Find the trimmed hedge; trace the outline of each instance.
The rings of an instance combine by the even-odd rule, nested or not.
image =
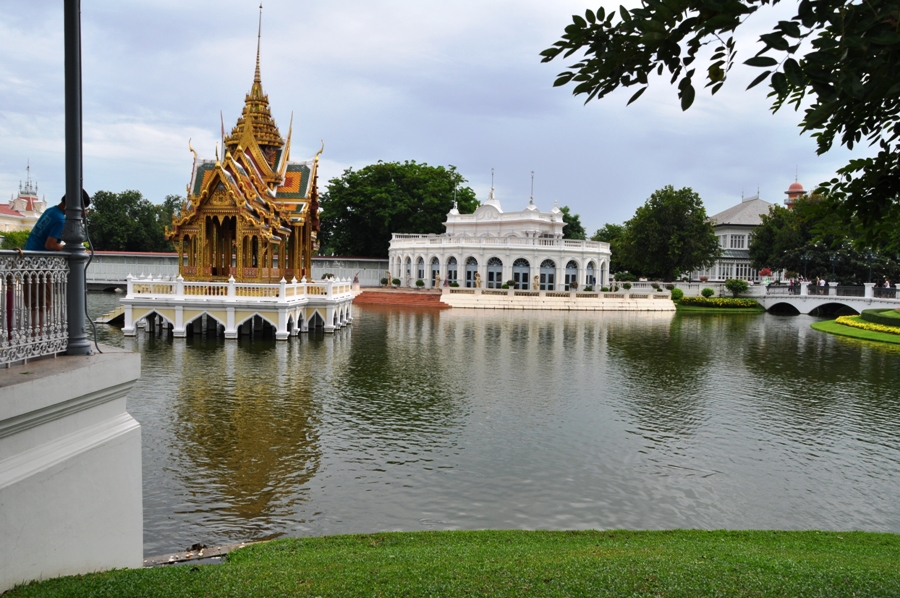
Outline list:
[[[680,301],[683,299],[684,295],[683,290],[682,290],[678,288],[675,288],[671,289],[671,299],[674,301]]]
[[[680,301],[680,305],[701,307],[720,308],[752,308],[761,307],[757,301],[753,299],[743,299],[716,297],[708,297],[685,296]]]
[[[863,310],[860,316],[863,320],[876,324],[895,327],[900,327],[900,313],[891,308],[882,308],[878,309],[873,309]]]

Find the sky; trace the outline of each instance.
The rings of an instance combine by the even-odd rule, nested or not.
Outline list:
[[[745,91],[758,70],[737,65],[716,97],[699,90],[693,108],[683,113],[667,77],[651,80],[651,87],[635,104],[625,106],[635,87],[586,104],[567,87],[552,88],[555,77],[572,59],[541,64],[539,53],[560,38],[572,15],[600,5],[573,0],[329,0],[264,0],[260,63],[263,86],[282,135],[286,135],[293,114],[292,160],[308,160],[324,141],[319,188],[345,171],[383,160],[456,166],[483,202],[491,186],[492,168],[497,197],[506,211],[527,206],[534,171],[534,199],[540,209],[549,210],[555,201],[579,214],[589,235],[606,223],[624,223],[655,190],[669,185],[694,188],[711,216],[758,192],[765,201],[781,203],[796,174],[807,189],[833,177],[835,170],[867,148],[851,151],[839,148],[817,157],[815,141],[797,127],[801,115],[788,108],[772,115],[764,86]],[[252,83],[257,48],[258,0],[82,0],[84,179],[88,192],[136,189],[158,204],[169,194],[183,195],[192,170],[188,140],[203,158],[213,158],[220,135],[220,111],[230,132]],[[0,9],[0,200],[15,195],[29,165],[40,192],[53,204],[64,193],[63,4],[60,0],[2,0]],[[795,6],[782,4],[748,21],[738,39],[739,62],[757,52],[756,37]]]

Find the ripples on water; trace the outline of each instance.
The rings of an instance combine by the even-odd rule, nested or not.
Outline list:
[[[900,504],[896,499],[900,474],[900,349],[838,338],[810,330],[810,317],[402,310],[356,307],[356,324],[333,335],[309,335],[278,343],[270,339],[123,337],[116,328],[99,327],[103,341],[141,352],[143,376],[128,399],[129,410],[142,425],[146,553],[159,554],[202,542],[210,545],[259,538],[391,530],[505,528],[700,528],[861,529],[900,532]],[[114,295],[91,295],[92,312],[101,313],[115,304]]]

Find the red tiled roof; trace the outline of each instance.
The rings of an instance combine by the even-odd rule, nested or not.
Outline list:
[[[8,217],[25,218],[25,216],[17,211],[11,208],[7,205],[0,204],[0,215]]]

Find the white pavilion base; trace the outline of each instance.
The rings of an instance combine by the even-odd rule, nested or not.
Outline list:
[[[443,288],[441,302],[456,308],[539,310],[596,311],[675,311],[676,307],[668,292],[633,293],[627,292],[606,293],[566,291],[536,291],[492,289],[450,288]]]
[[[226,283],[186,282],[180,277],[173,279],[135,278],[129,275],[127,295],[120,300],[124,311],[123,333],[127,336],[136,335],[136,328],[144,325],[155,326],[158,320],[162,326],[171,327],[173,337],[186,337],[189,323],[197,325],[205,314],[207,321],[223,328],[225,339],[235,339],[249,328],[266,323],[274,328],[276,339],[283,340],[312,328],[321,328],[328,334],[352,323],[353,283],[347,280],[327,280],[318,282],[294,281],[288,283],[284,280],[277,284],[237,283],[232,279]]]
[[[141,432],[139,424],[125,411],[126,395],[140,376],[140,355],[105,346],[102,354],[44,359],[0,370],[0,556],[0,593],[25,581],[118,568],[142,567],[143,551]]]

